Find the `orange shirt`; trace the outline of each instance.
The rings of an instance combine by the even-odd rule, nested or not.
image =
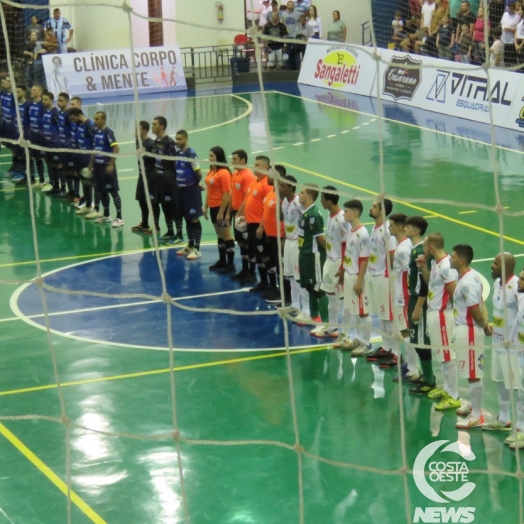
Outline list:
[[[244,168],[235,171],[232,175],[231,180],[231,205],[233,210],[237,211],[240,207],[244,199],[250,185],[253,180],[255,180],[255,176],[249,168]]]
[[[271,192],[268,193],[264,200],[264,212],[263,214],[264,230],[267,236],[276,237],[278,236],[278,229],[280,229],[280,237],[284,237],[284,224],[277,215],[277,201],[274,186]],[[277,221],[279,222],[280,228],[277,228]]]
[[[230,191],[231,183],[231,175],[228,169],[222,168],[211,169],[206,176],[205,181],[208,193],[207,196],[207,201],[208,207],[220,207],[222,200],[223,194]]]
[[[269,192],[274,188],[268,185],[267,180],[267,176],[263,176],[260,180],[255,179],[250,185],[247,192],[244,210],[245,217],[247,223],[259,223],[262,221],[264,209],[264,199]]]

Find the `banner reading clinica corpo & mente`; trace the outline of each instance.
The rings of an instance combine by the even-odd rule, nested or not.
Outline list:
[[[60,92],[66,92],[71,96],[79,96],[86,98],[133,94],[133,83],[135,79],[139,94],[187,90],[179,46],[168,46],[142,49],[135,49],[133,55],[129,49],[60,54],[42,56],[48,89],[56,95]],[[133,73],[133,63],[135,68]]]

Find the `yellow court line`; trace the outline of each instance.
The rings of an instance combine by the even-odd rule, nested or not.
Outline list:
[[[459,214],[473,214],[478,212],[475,210],[467,210],[469,211],[463,211],[457,213]]]
[[[67,484],[39,458],[4,425],[0,423],[0,433],[21,453],[67,497]],[[97,524],[106,524],[106,521],[99,516],[89,505],[72,490],[70,492],[71,501],[93,522]]]
[[[12,187],[14,188],[2,189],[1,188],[0,192],[8,192],[12,191],[28,189],[25,187],[20,187],[16,188]]]
[[[280,352],[218,361],[181,366],[172,368],[174,372],[185,371],[238,363],[268,359],[286,356],[285,350]],[[67,387],[104,382],[164,374],[170,372],[170,368],[164,368],[155,370],[103,377],[61,383],[60,387]],[[51,384],[47,385],[13,390],[0,391],[0,396],[4,396],[56,389],[57,384]],[[328,346],[317,346],[309,348],[290,351],[291,355],[307,353],[326,350]]]
[[[416,205],[399,200],[393,200],[393,201],[416,210],[424,212],[451,222],[500,238],[500,234],[496,232],[454,218]],[[340,180],[309,170],[290,164],[286,162],[282,162],[282,164],[297,170],[328,180],[332,181],[371,195],[376,195],[379,193]],[[524,245],[524,241],[504,235],[503,238],[509,241],[520,245]]]

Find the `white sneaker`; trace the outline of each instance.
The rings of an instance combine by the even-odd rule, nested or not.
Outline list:
[[[351,346],[351,342],[350,338],[346,335],[341,336],[343,337],[339,337],[339,339],[333,344],[333,348],[343,350],[348,350]]]
[[[188,254],[186,259],[189,260],[194,260],[202,257],[202,254],[198,249],[194,248],[190,248],[190,253]]]
[[[85,201],[83,202],[74,202],[73,205],[75,207],[78,209],[82,209],[86,207],[86,203]]]
[[[93,223],[110,223],[112,220],[110,216],[104,217],[106,216],[101,216],[93,221],[95,222]],[[89,214],[88,216],[85,218],[88,218]]]
[[[42,185],[39,181],[32,184],[32,188],[35,189],[41,189],[42,187]]]
[[[322,327],[322,331],[316,331],[318,327],[314,329],[309,333],[313,336],[315,336],[321,338],[338,338],[338,329],[336,328],[331,328],[325,325],[320,327]]]
[[[327,330],[327,326],[325,325],[320,324],[310,331],[310,335],[316,337],[323,338],[327,336],[326,334]]]
[[[41,190],[41,191],[45,193],[48,192],[53,191],[54,188],[53,187],[51,184],[44,184]]]
[[[471,414],[468,416],[460,420],[456,423],[456,429],[470,429],[480,427],[484,424],[484,418],[482,413],[479,418],[474,419]]]
[[[103,216],[100,212],[93,208],[90,213],[85,216],[85,218],[89,220],[92,219],[97,219]]]
[[[80,208],[76,211],[76,215],[87,215],[93,212],[94,210],[94,208],[90,207],[89,208],[84,205],[84,207]]]
[[[176,254],[180,256],[186,256],[190,254],[191,252],[191,248],[188,247],[190,246],[185,246],[185,247],[177,251]]]
[[[471,405],[467,402],[463,402],[461,406],[456,411],[457,415],[466,417],[471,414],[472,410]]]
[[[112,224],[112,228],[116,228],[120,227],[124,225],[124,223],[123,219],[116,218],[113,222]]]
[[[306,325],[310,325],[311,318],[310,315],[303,313],[305,312],[300,312],[299,314],[292,318],[290,318],[290,320],[302,326]]]
[[[365,345],[366,344],[359,343],[359,344],[356,348],[351,351],[351,356],[364,356],[374,352],[372,348]]]

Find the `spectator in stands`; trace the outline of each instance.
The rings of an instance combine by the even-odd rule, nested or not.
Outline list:
[[[421,0],[408,0],[408,1],[411,17],[418,16],[421,14],[421,8],[422,4]]]
[[[295,10],[299,16],[307,16],[310,6],[308,1],[306,0],[295,0],[295,4],[294,6]]]
[[[414,44],[414,52],[417,54],[426,54],[426,45],[429,35],[429,31],[428,27],[423,27],[418,31],[417,38]]]
[[[68,53],[67,45],[72,39],[74,32],[73,28],[67,19],[61,17],[60,9],[56,8],[53,11],[53,17],[46,24],[46,30],[51,29],[59,44],[59,53]]]
[[[454,34],[454,30],[450,24],[450,20],[449,15],[445,15],[442,20],[437,36],[436,43],[439,53],[439,57],[443,59],[452,60],[453,56]]]
[[[268,59],[269,69],[273,69],[276,67],[281,70],[283,64],[283,52],[284,42],[269,40],[267,45],[269,53]],[[264,27],[263,34],[271,37],[285,38],[287,35],[287,29],[285,24],[280,21],[278,14],[272,12],[270,20],[266,26]]]
[[[396,44],[404,40],[405,36],[404,26],[405,24],[404,20],[402,19],[402,15],[400,11],[395,11],[394,18],[392,22],[392,28],[393,32],[392,41],[396,43]]]
[[[263,7],[259,15],[259,30],[261,31],[268,21],[268,18],[272,10],[272,8],[270,4],[270,0],[263,0]]]
[[[48,53],[42,46],[42,42],[38,41],[36,32],[31,32],[28,40],[23,50],[23,56],[26,67],[26,85],[31,86],[35,84],[45,85],[45,79],[42,58],[42,54]]]
[[[44,36],[44,29],[42,25],[40,23],[36,16],[32,16],[30,25],[27,26],[26,31],[26,35],[28,39],[29,39],[31,32],[36,32],[37,36],[37,41],[42,41]]]
[[[259,20],[260,14],[264,7],[261,5],[261,0],[246,0],[246,8],[245,12],[246,20],[246,29],[248,29],[254,25],[259,25]],[[255,11],[251,10],[253,5],[254,10]]]
[[[468,23],[463,23],[461,33],[459,39],[459,51],[461,63],[470,64],[471,59],[472,45],[472,37],[470,33],[470,27]]]
[[[480,65],[486,62],[486,45],[485,47],[486,36],[489,37],[490,33],[490,21],[485,19],[484,14],[484,9],[480,7],[477,13],[477,18],[474,26],[473,43],[473,49],[474,63]],[[487,31],[485,31],[485,25],[487,22]]]
[[[429,26],[429,33],[428,38],[426,42],[426,54],[434,57],[438,57],[438,51],[436,41],[437,36],[443,17],[448,14],[448,8],[447,3],[443,0],[436,0],[434,5],[436,6],[432,12],[431,19]]]
[[[309,9],[309,13],[307,23],[313,30],[313,38],[318,39],[322,38],[322,32],[321,19],[317,13],[317,9],[315,5],[311,5]]]
[[[458,42],[462,32],[462,28],[463,24],[468,24],[471,37],[474,33],[474,27],[476,19],[475,15],[471,12],[470,7],[469,1],[462,1],[460,11],[456,15],[455,21],[456,25],[456,38]]]
[[[504,63],[506,67],[509,67],[517,64],[517,53],[515,47],[515,38],[516,28],[521,19],[520,15],[516,11],[516,6],[515,2],[509,2],[507,11],[503,15],[501,21],[502,32],[501,39],[504,44]]]
[[[429,31],[429,29],[434,12],[436,8],[435,0],[424,0],[421,9],[421,13],[420,28],[422,29],[426,27]]]
[[[337,9],[333,13],[333,21],[329,25],[327,31],[327,39],[331,41],[340,42],[345,42],[347,35],[347,31],[345,23],[340,19],[340,13]]]
[[[400,49],[406,53],[414,51],[414,43],[419,40],[420,30],[420,16],[413,16],[406,24],[406,37],[400,44]]]
[[[294,38],[295,36],[298,25],[298,20],[300,15],[298,13],[295,9],[295,5],[293,1],[289,0],[287,3],[287,9],[283,13],[283,23],[285,24],[289,38]]]
[[[490,21],[491,28],[493,37],[493,30],[497,27],[499,27],[503,15],[505,11],[505,0],[490,0],[488,7],[488,17]]]
[[[42,46],[48,54],[56,54],[59,50],[59,45],[56,37],[52,29],[46,29],[44,39]]]
[[[504,52],[505,46],[501,39],[501,33],[502,31],[500,27],[496,27],[492,30],[492,34],[494,41],[490,49],[490,67],[497,68],[505,68],[504,57]]]
[[[301,15],[299,19],[299,25],[297,29],[295,39],[306,41],[304,44],[292,44],[290,50],[290,54],[289,61],[291,69],[298,70],[300,69],[301,61],[305,52],[308,39],[313,37],[313,28],[307,24],[307,20],[305,15]]]
[[[517,56],[517,64],[524,64],[524,23],[523,10],[521,5],[519,12],[521,19],[517,25],[516,29],[515,40],[515,48]],[[524,69],[518,69],[518,73],[524,73]]]

